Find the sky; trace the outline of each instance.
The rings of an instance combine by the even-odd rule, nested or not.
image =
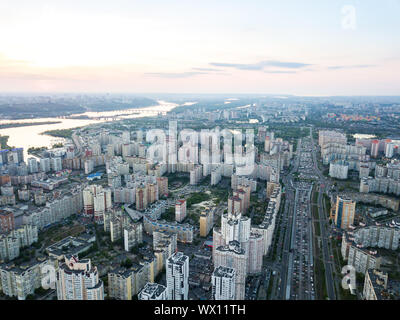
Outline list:
[[[149,93],[155,92],[176,93],[244,93],[314,95],[400,95],[400,0],[346,0],[273,0],[211,0],[194,1],[188,0],[111,0],[50,0],[0,0],[0,92],[112,92]]]

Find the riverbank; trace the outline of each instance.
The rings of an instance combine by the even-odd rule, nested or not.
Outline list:
[[[35,122],[48,122],[61,121],[58,123],[46,125],[34,125],[27,127],[19,127],[0,129],[0,136],[9,136],[8,144],[20,147],[24,149],[24,155],[25,159],[29,157],[27,150],[32,147],[40,147],[45,146],[49,148],[56,143],[64,143],[66,139],[71,138],[72,132],[78,128],[82,128],[94,124],[99,124],[109,122],[118,123],[118,120],[153,117],[157,117],[160,113],[164,114],[178,105],[164,101],[157,101],[158,105],[153,106],[141,109],[133,109],[121,111],[97,112],[88,112],[79,116],[87,116],[87,119],[49,118],[35,119]],[[32,123],[33,119],[29,119],[16,121],[1,119],[0,124],[15,123]]]
[[[10,148],[7,144],[9,137],[10,136],[1,136],[0,134],[0,148],[2,149],[6,149]]]
[[[59,138],[71,138],[72,136],[73,131],[79,128],[80,127],[76,127],[72,129],[60,129],[44,131],[45,132],[39,133],[42,135],[46,135]]]
[[[33,126],[44,125],[57,124],[62,122],[60,121],[46,121],[44,122],[24,122],[10,123],[6,123],[0,124],[0,129],[15,128],[20,127]]]

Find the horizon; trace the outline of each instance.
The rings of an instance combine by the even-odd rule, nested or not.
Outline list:
[[[138,96],[151,95],[178,95],[182,96],[186,95],[209,96],[225,96],[229,95],[244,96],[258,96],[273,97],[277,98],[282,97],[309,97],[322,98],[329,97],[333,98],[338,97],[350,97],[348,98],[366,97],[399,98],[400,94],[396,95],[374,95],[370,94],[358,95],[315,95],[307,94],[301,95],[285,93],[274,93],[230,92],[162,92],[148,91],[150,92],[118,91],[108,91],[54,91],[50,92],[46,91],[25,91],[5,92],[7,91],[1,92],[0,90],[0,96],[15,95],[73,95],[77,94],[86,95],[134,95]]]

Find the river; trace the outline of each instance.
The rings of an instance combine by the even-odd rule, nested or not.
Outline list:
[[[159,100],[159,105],[136,109],[117,110],[102,112],[88,112],[78,115],[85,115],[92,119],[66,119],[57,117],[53,118],[19,119],[20,120],[0,120],[0,124],[11,123],[22,123],[37,122],[60,121],[60,123],[44,125],[37,125],[0,129],[0,135],[5,136],[9,136],[8,143],[9,146],[20,147],[24,148],[24,159],[26,160],[28,156],[27,151],[29,147],[50,147],[55,143],[64,141],[64,139],[40,134],[47,130],[68,129],[104,122],[111,121],[111,118],[117,118],[118,120],[132,118],[139,118],[143,117],[156,116],[158,111],[167,112],[178,106],[178,104],[168,102]]]

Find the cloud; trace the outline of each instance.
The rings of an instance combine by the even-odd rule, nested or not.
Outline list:
[[[218,67],[228,67],[237,69],[242,70],[249,70],[260,71],[265,69],[266,68],[270,67],[288,69],[300,69],[305,67],[312,66],[312,64],[308,64],[297,62],[287,62],[272,60],[264,60],[266,61],[261,61],[256,63],[250,64],[225,63],[215,62],[210,63],[211,66]]]
[[[167,78],[186,78],[194,76],[208,74],[207,72],[190,72],[172,73],[153,72],[149,73],[145,73],[145,75],[149,76]]]
[[[13,71],[9,72],[2,72],[0,67],[0,79],[14,80],[29,81],[78,81],[83,80],[79,78],[79,77],[71,75],[52,73],[53,74],[40,73],[30,72],[29,70],[26,72]]]
[[[230,73],[222,72],[224,70],[216,70],[219,72],[192,71],[175,73],[171,73],[165,72],[167,73],[159,72],[153,72],[143,74],[146,76],[150,76],[164,78],[173,78],[171,79],[178,78],[186,78],[201,75],[216,75],[220,76],[231,75]],[[199,68],[191,68],[194,69],[201,69]],[[212,70],[211,67],[210,70]],[[203,68],[206,69],[208,68]]]
[[[333,70],[350,69],[363,68],[367,68],[376,67],[376,65],[350,65],[346,66],[332,66],[328,67],[329,70]]]
[[[224,71],[220,69],[210,68],[199,68],[195,67],[191,69],[194,69],[192,70],[207,72],[219,72]]]
[[[298,72],[294,71],[270,71],[266,70],[268,71],[264,71],[264,73],[275,74],[295,74]]]
[[[0,54],[0,67],[4,68],[19,67],[25,67],[29,65],[30,63],[29,61],[23,60],[14,59],[10,58],[5,55],[1,53]]]

